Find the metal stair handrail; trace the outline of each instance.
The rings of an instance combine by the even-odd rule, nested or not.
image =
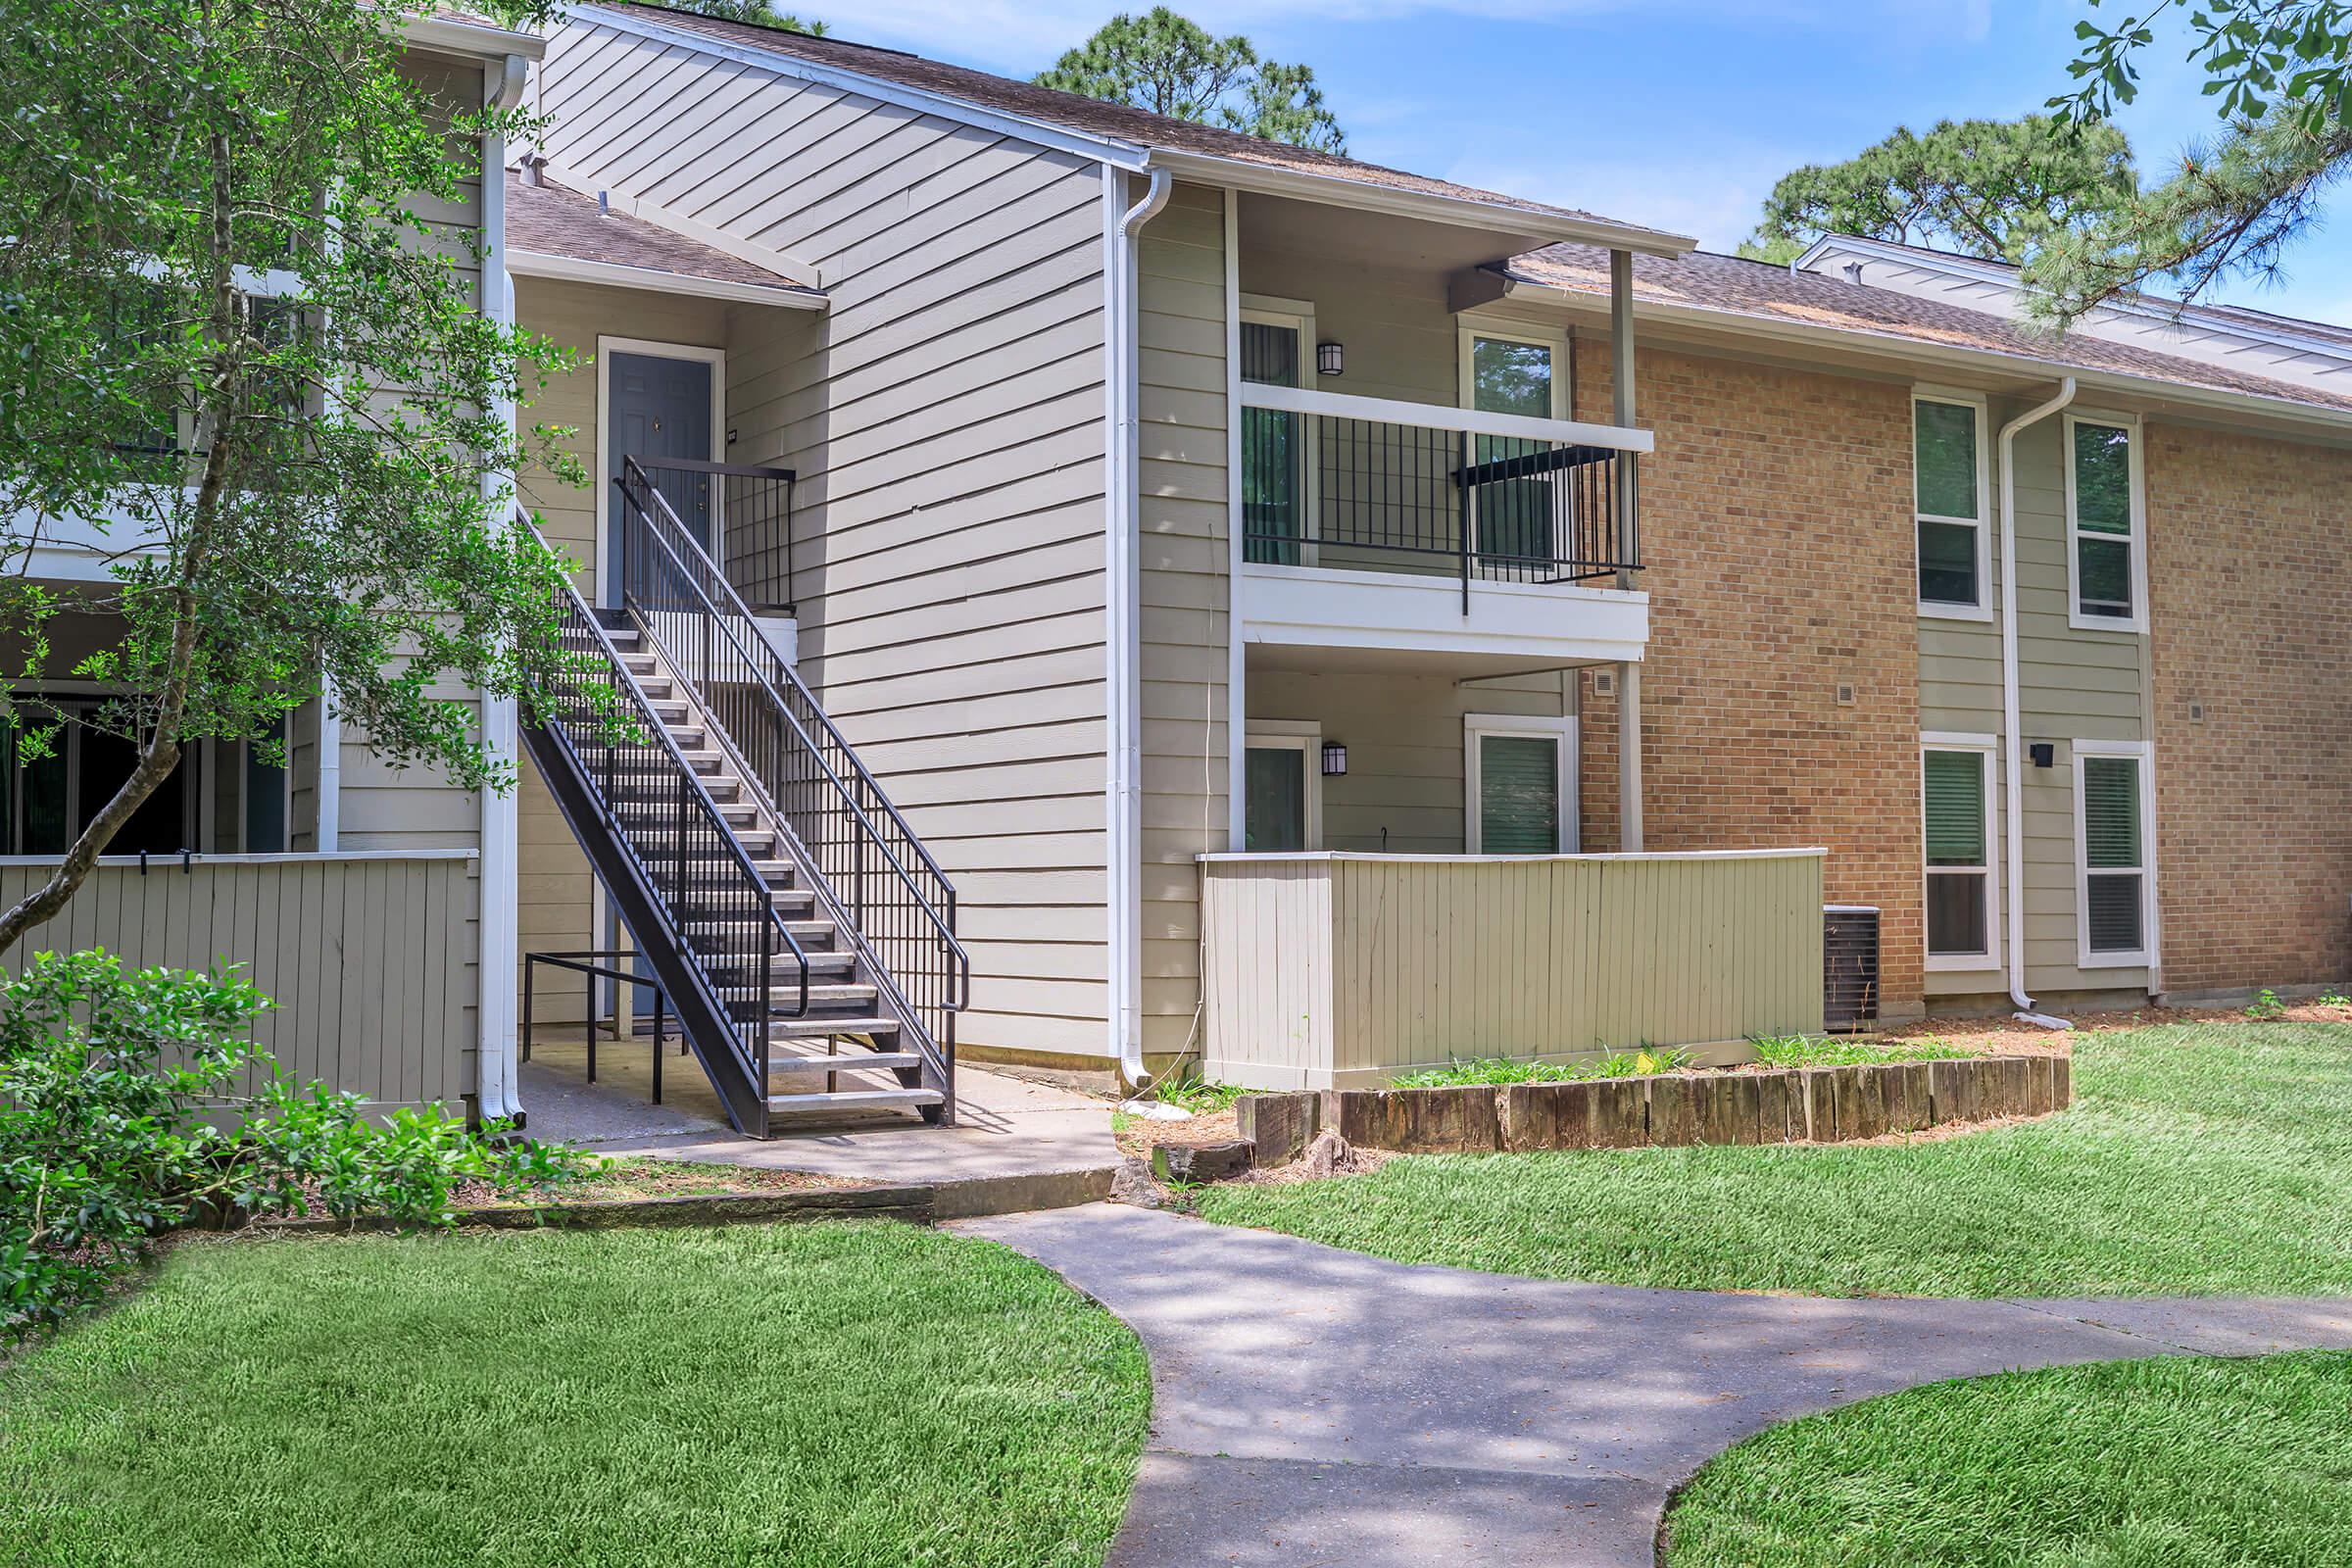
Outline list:
[[[622,602],[662,648],[673,674],[694,689],[709,718],[739,703],[746,691],[808,770],[798,779],[783,777],[789,760],[770,757],[776,777],[746,754],[747,773],[808,856],[809,874],[836,909],[848,915],[844,933],[872,964],[876,986],[889,989],[926,1050],[953,1060],[953,1015],[968,1006],[970,958],[955,932],[956,893],[952,883],[794,669],[777,656],[730,581],[634,457],[624,457],[621,481]],[[907,993],[909,942],[936,943],[945,959],[936,1021],[913,1016],[921,1007]],[[874,872],[901,888],[906,903],[897,910],[868,904],[864,884]],[[679,603],[660,603],[649,580],[657,568],[676,586]],[[701,647],[686,647],[685,627],[663,623],[680,615],[700,625]],[[820,816],[827,811],[852,831],[847,842],[826,834]],[[810,785],[819,798],[795,810],[795,783]],[[851,866],[827,866],[827,850],[849,850]],[[722,721],[716,726],[742,749],[748,739]],[[876,944],[901,946],[895,962],[876,952]],[[730,663],[724,683],[714,673],[722,655]]]
[[[624,663],[606,644],[599,621],[568,580],[557,605],[558,618],[582,626],[606,655],[612,688],[621,699],[624,715],[653,737],[652,749],[669,763],[682,786],[680,799],[726,853],[723,862],[739,874],[761,920],[755,1049],[745,1063],[756,1070],[764,1096],[770,1056],[770,1018],[773,1011],[773,966],[779,946],[799,971],[797,1000],[784,1015],[806,1017],[809,1006],[809,964],[807,953],[775,907],[769,884],[725,820],[714,800]],[[540,717],[574,761],[612,836],[635,861],[667,923],[676,947],[719,1002],[718,1014],[729,1017],[706,957],[692,943],[693,922],[678,909],[676,898],[661,896],[661,870],[640,848],[621,818],[610,776],[600,779],[565,719],[549,705]],[[684,822],[680,823],[678,897],[686,893]],[[531,518],[518,510],[516,523],[546,544]],[[746,1057],[743,1039],[731,1029],[729,1037],[739,1057]],[[613,750],[612,741],[588,741]]]

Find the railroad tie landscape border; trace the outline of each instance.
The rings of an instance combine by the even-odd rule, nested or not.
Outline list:
[[[2071,1061],[2063,1055],[1984,1056],[1842,1066],[1690,1073],[1494,1086],[1312,1091],[1243,1096],[1236,1104],[1240,1133],[1260,1167],[1298,1158],[1324,1127],[1357,1148],[1418,1153],[1854,1142],[1946,1125],[2050,1114],[2072,1103]]]

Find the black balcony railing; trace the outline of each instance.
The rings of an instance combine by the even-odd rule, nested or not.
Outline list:
[[[799,602],[792,534],[794,469],[669,458],[636,458],[639,468],[701,546],[720,562],[737,592],[757,611],[791,611]]]
[[[1634,492],[1636,453],[1615,447],[1250,405],[1246,396],[1242,441],[1245,552],[1249,562],[1459,575],[1466,591],[1474,580],[1543,583],[1614,581],[1641,568]]]

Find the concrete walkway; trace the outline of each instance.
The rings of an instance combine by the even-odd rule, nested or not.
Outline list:
[[[639,1154],[812,1172],[894,1185],[1020,1181],[1085,1172],[1101,1197],[1119,1162],[1106,1102],[965,1064],[957,1068],[958,1124],[953,1128],[926,1127],[904,1115],[791,1129],[768,1141],[745,1139],[725,1124],[701,1070],[690,1058],[672,1058],[663,1106],[646,1100],[646,1048],[606,1047],[598,1084],[586,1084],[578,1068],[576,1051],[543,1048],[539,1058],[520,1066],[520,1086],[533,1136],[589,1147],[602,1155]]]
[[[2001,1370],[2183,1352],[2241,1354],[2287,1348],[2352,1347],[2352,1300],[1854,1300],[1676,1292],[1542,1281],[1394,1262],[1289,1238],[1133,1208],[1100,1205],[963,1222],[956,1230],[1000,1240],[1035,1256],[1135,1327],[1152,1359],[1153,1427],[1127,1520],[1110,1558],[1114,1568],[1236,1565],[1293,1568],[1649,1568],[1668,1492],[1724,1447],[1789,1418],[1918,1384]]]

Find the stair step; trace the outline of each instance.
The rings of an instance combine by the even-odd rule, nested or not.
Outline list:
[[[810,1007],[851,1004],[871,1004],[877,992],[872,985],[856,982],[827,982],[812,978],[807,989]],[[801,987],[796,980],[779,980],[767,991],[770,1006],[785,1007],[797,1006],[801,999]],[[717,988],[721,997],[732,1003],[756,1002],[760,993],[756,985],[722,985]]]
[[[771,1036],[821,1038],[828,1035],[839,1035],[847,1037],[895,1034],[901,1026],[896,1018],[873,1014],[861,1016],[824,1016],[772,1018],[768,1023]]]
[[[935,1089],[895,1088],[770,1096],[767,1102],[770,1115],[785,1115],[883,1109],[917,1109],[944,1103],[945,1094]]]
[[[814,1076],[829,1072],[882,1069],[917,1069],[923,1064],[919,1054],[908,1052],[860,1052],[831,1056],[771,1056],[769,1066],[770,1075]]]
[[[846,973],[855,966],[857,955],[847,950],[808,950],[805,955],[812,976],[822,973]],[[734,949],[718,944],[718,938],[713,937],[696,939],[694,945],[712,968],[719,968],[722,960],[738,957]],[[774,960],[777,969],[790,974],[798,974],[791,954],[779,946]],[[744,966],[756,961],[756,955],[745,955],[742,959]],[[797,978],[790,987],[797,997]],[[786,987],[780,982],[775,989],[781,991]]]

